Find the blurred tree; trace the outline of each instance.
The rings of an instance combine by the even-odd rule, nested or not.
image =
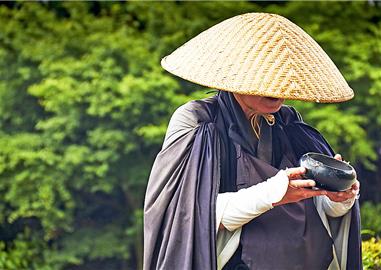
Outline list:
[[[265,11],[283,14],[304,28],[318,41],[334,60],[355,90],[357,96],[353,102],[334,105],[295,103],[307,121],[321,129],[337,151],[361,167],[374,169],[377,150],[381,144],[378,131],[381,125],[380,111],[381,79],[381,16],[380,7],[367,2],[345,3],[315,3],[291,2],[287,3],[209,2],[116,3],[102,2],[49,2],[33,3],[13,2],[0,5],[0,258],[0,269],[140,269],[142,261],[142,209],[145,187],[153,158],[160,148],[169,118],[176,107],[189,100],[205,96],[205,88],[176,78],[163,71],[159,64],[161,58],[201,31],[226,18],[246,12]],[[376,178],[381,176],[368,172]]]
[[[20,269],[24,265],[38,269],[42,267],[57,269],[72,265],[85,265],[97,260],[97,268],[108,268],[108,259],[119,261],[115,269],[127,268],[130,261],[130,267],[141,259],[141,211],[144,189],[152,157],[165,131],[168,116],[172,110],[177,82],[163,75],[157,64],[158,56],[148,48],[150,43],[138,30],[138,22],[131,16],[121,16],[122,5],[109,5],[101,10],[98,3],[59,3],[55,4],[21,3],[11,8],[1,7],[1,55],[7,56],[1,59],[1,135],[1,160],[2,224],[9,225],[20,219],[33,219],[34,232],[26,233],[29,225],[21,226],[3,242],[3,250],[19,250],[22,242],[26,249],[35,250],[20,257],[20,263],[8,264],[15,256],[11,252],[0,264],[0,268]],[[36,238],[34,233],[42,234],[43,238]]]

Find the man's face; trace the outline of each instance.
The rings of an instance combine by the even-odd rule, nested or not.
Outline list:
[[[251,109],[259,113],[274,113],[278,111],[281,107],[285,99],[267,97],[255,96],[251,95],[233,94],[236,98],[240,105],[245,107],[247,108],[243,108],[245,112],[245,109]]]

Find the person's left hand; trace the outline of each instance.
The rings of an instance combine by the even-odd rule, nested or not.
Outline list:
[[[327,191],[327,195],[326,195],[331,201],[338,202],[342,202],[347,200],[352,199],[359,193],[360,185],[359,181],[355,180],[357,181],[352,185],[350,189],[343,191],[339,192]],[[338,160],[342,161],[342,158],[340,154],[336,154],[334,158]]]

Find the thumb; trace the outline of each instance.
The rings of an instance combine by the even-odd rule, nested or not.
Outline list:
[[[286,169],[286,173],[289,179],[291,180],[295,179],[299,179],[303,178],[303,176],[306,172],[306,168],[302,167],[293,167],[295,168],[290,168]]]
[[[343,161],[341,154],[335,154],[334,159],[341,161]]]
[[[289,183],[290,186],[296,188],[303,188],[314,187],[316,184],[314,180],[313,180],[307,179],[309,180],[290,180]]]

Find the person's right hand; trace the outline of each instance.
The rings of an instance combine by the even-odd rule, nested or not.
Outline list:
[[[286,193],[282,199],[278,202],[273,204],[273,206],[282,205],[284,204],[297,202],[311,197],[323,195],[327,195],[327,191],[322,190],[307,189],[316,185],[315,181],[307,179],[308,180],[303,180],[303,175],[307,170],[303,167],[296,167],[294,168],[289,168],[285,170],[287,175],[289,179],[289,184]]]

